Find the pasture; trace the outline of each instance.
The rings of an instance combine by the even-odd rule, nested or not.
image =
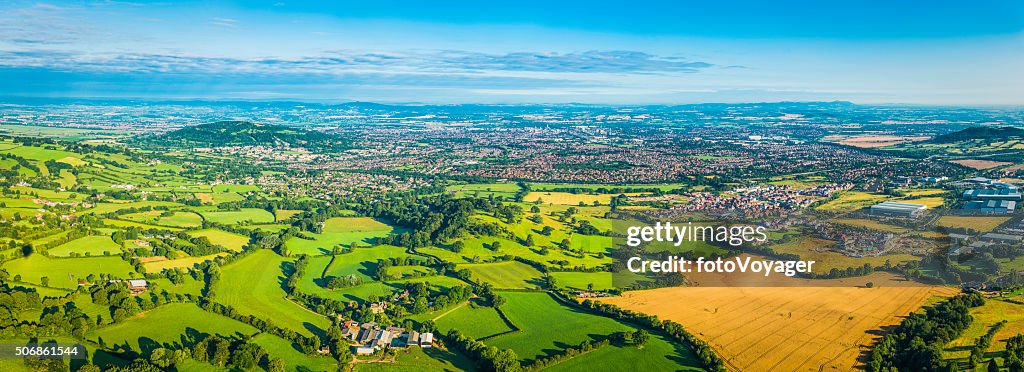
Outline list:
[[[237,224],[248,221],[255,224],[264,223],[271,223],[275,221],[273,214],[265,210],[256,208],[242,208],[239,210],[207,210],[198,212],[208,221],[228,225]]]
[[[293,371],[307,370],[314,371],[327,371],[337,369],[337,362],[329,356],[313,356],[305,354],[295,348],[291,342],[269,333],[261,333],[252,338],[253,342],[263,347],[271,358],[281,358],[285,365],[286,370]]]
[[[464,286],[469,286],[469,284],[455,278],[444,276],[432,276],[398,280],[383,282],[370,282],[354,287],[335,290],[331,298],[338,298],[346,300],[361,301],[368,301],[369,296],[374,295],[380,297],[392,294],[404,288],[407,283],[425,283],[431,286],[432,290],[441,289],[447,290],[447,289],[457,285]]]
[[[433,318],[436,325],[441,332],[446,332],[452,329],[457,329],[465,335],[478,339],[514,331],[515,329],[503,319],[494,308],[483,306],[472,306],[465,304],[457,308],[443,311],[442,313]]]
[[[633,332],[636,328],[612,319],[595,315],[562,305],[545,293],[531,292],[502,292],[501,295],[507,299],[507,303],[501,308],[508,318],[520,331],[489,338],[486,344],[501,348],[508,348],[514,350],[522,360],[528,361],[549,355],[554,351],[570,345],[576,345],[583,341],[605,336],[617,332],[626,331]],[[634,346],[626,346],[638,351],[627,355],[644,360],[644,365],[649,366],[655,370],[673,370],[694,368],[698,365],[689,350],[680,345],[670,343],[659,337],[652,337],[648,345],[639,350]],[[601,358],[610,365],[602,365],[602,370],[636,370],[632,360],[624,357],[619,353],[614,352]],[[577,358],[588,358],[588,353]],[[594,366],[588,362],[581,364]],[[613,349],[619,349],[614,346],[608,346]]]
[[[349,246],[354,242],[358,242],[363,248],[375,243],[376,238],[385,236],[392,233],[393,227],[368,217],[339,217],[329,219],[325,222],[322,232],[318,234],[307,234],[314,239],[291,238],[285,242],[285,247],[295,254],[321,255],[331,253],[333,247],[340,246]]]
[[[242,314],[252,314],[280,326],[308,335],[321,334],[329,324],[327,318],[312,312],[286,299],[282,285],[285,278],[284,270],[290,270],[291,260],[280,256],[269,250],[259,250],[223,268],[220,282],[215,288],[217,295],[216,301],[225,305],[232,306]]]
[[[258,332],[255,328],[230,318],[204,311],[193,303],[171,303],[141,313],[123,321],[97,329],[88,339],[115,350],[147,353],[156,348],[186,344],[190,344],[203,339],[208,335],[233,336],[249,336]]]
[[[934,296],[951,296],[959,291],[953,288],[926,286],[899,281],[890,275],[877,273],[867,277],[822,281],[794,279],[791,287],[674,287],[628,292],[619,297],[601,299],[601,301],[679,323],[709,343],[725,360],[729,370],[852,370],[860,365],[858,359],[879,337],[879,329],[899,323],[906,314],[916,310]],[[865,281],[875,282],[875,288],[863,288]]]
[[[69,289],[77,289],[79,279],[84,279],[90,274],[96,274],[105,273],[117,278],[125,279],[140,276],[127,261],[122,260],[119,256],[71,258],[48,258],[38,254],[34,254],[28,257],[3,262],[3,266],[12,276],[21,275],[24,282],[35,284],[41,284],[40,277],[48,277],[50,287]]]
[[[111,238],[105,235],[92,235],[80,238],[47,250],[48,255],[59,257],[70,257],[73,253],[83,256],[101,256],[105,254],[117,255],[122,251],[122,247],[111,240]]]
[[[533,267],[529,265],[516,261],[505,261],[507,262],[472,264],[466,264],[458,265],[457,269],[467,269],[473,274],[472,278],[482,283],[491,283],[495,288],[504,289],[518,289],[535,288],[540,285],[542,273]]]
[[[239,251],[243,250],[243,247],[249,243],[249,237],[221,230],[217,229],[205,229],[203,230],[191,231],[188,234],[194,237],[206,237],[211,243],[219,245],[233,251]]]
[[[510,200],[521,190],[517,184],[511,183],[488,183],[486,184],[466,184],[449,186],[444,189],[448,192],[452,193],[457,197],[485,197],[492,196],[496,197],[500,196]]]
[[[604,290],[614,288],[613,281],[613,273],[609,272],[551,272],[550,274],[555,280],[557,286],[561,288],[565,288],[581,290],[585,290],[591,286],[596,290]]]
[[[985,305],[971,309],[970,314],[973,320],[969,327],[956,339],[946,345],[943,356],[947,359],[967,359],[970,354],[970,348],[975,344],[977,339],[987,333],[989,329],[997,323],[1003,320],[1008,322],[995,335],[987,353],[1005,351],[1006,340],[1010,337],[1024,332],[1024,305],[1015,299],[991,298],[986,300]]]
[[[153,207],[161,206],[174,207],[185,207],[181,204],[172,202],[152,201],[140,201],[138,202],[111,202],[97,203],[91,208],[79,211],[78,214],[84,214],[93,213],[99,215],[132,208]]]
[[[158,210],[129,214],[120,216],[121,219],[138,223],[173,227],[180,228],[192,228],[201,226],[203,221],[202,217],[196,213],[183,211],[175,212],[159,211]]]

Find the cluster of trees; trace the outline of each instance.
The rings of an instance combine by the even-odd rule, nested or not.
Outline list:
[[[453,329],[447,333],[444,340],[447,345],[458,350],[468,357],[476,361],[477,367],[482,371],[505,372],[513,372],[523,370],[514,351],[507,349],[499,349],[493,346],[489,346],[482,342],[462,334],[457,330]]]
[[[49,335],[69,334],[78,338],[84,338],[85,335],[96,326],[96,323],[73,302],[56,299],[53,305],[45,307],[40,317],[39,325],[42,333]]]
[[[965,269],[958,265],[952,262],[946,254],[939,252],[926,257],[919,261],[910,261],[894,266],[891,271],[902,274],[909,278],[923,283],[936,284],[953,284],[958,285],[965,282],[987,282],[994,272],[977,272]],[[925,271],[925,268],[934,269],[934,274],[930,274]]]
[[[145,301],[149,298],[146,296],[132,297],[126,283],[116,282],[93,286],[90,292],[93,303],[100,305],[105,305],[110,307],[111,314],[113,321],[120,321],[138,313],[144,310],[144,304],[146,309],[151,308],[155,306],[152,301]]]
[[[394,279],[388,272],[388,268],[395,266],[427,266],[431,263],[426,260],[421,260],[409,257],[390,257],[392,258],[378,259],[377,266],[374,276],[381,281],[385,281]]]
[[[331,276],[323,278],[325,283],[325,287],[329,289],[336,289],[352,287],[357,286],[363,284],[363,280],[360,276],[352,274],[353,275],[335,276]]]
[[[151,248],[141,247],[136,248],[134,254],[139,257],[160,256],[166,256],[174,251],[182,251],[194,257],[216,254],[221,252],[228,251],[225,247],[211,243],[206,236],[194,237],[184,232],[180,232],[170,239],[154,239],[149,241]]]
[[[891,369],[913,371],[934,371],[945,370],[948,366],[941,354],[943,345],[956,338],[970,325],[972,318],[969,313],[970,308],[983,305],[985,300],[979,293],[975,292],[955,296],[924,311],[911,314],[881,340],[872,351],[866,368],[870,371],[883,371]]]
[[[294,263],[292,272],[286,280],[286,284],[285,288],[288,293],[291,293],[295,291],[299,282],[304,274],[309,263],[309,259],[308,255],[303,254],[298,256],[298,259]]]
[[[663,331],[675,340],[689,347],[697,356],[706,370],[713,371],[725,371],[724,362],[706,342],[692,335],[681,324],[671,321],[661,321],[655,316],[640,313],[629,310],[622,309],[614,305],[592,301],[588,299],[579,304],[584,308],[596,313],[642,326]]]
[[[386,219],[398,225],[410,228],[408,232],[379,239],[381,243],[411,248],[423,247],[445,242],[465,234],[469,224],[469,218],[476,209],[487,211],[495,211],[496,216],[505,216],[512,209],[518,208],[521,216],[521,209],[517,206],[506,206],[501,203],[479,198],[453,199],[447,195],[420,198],[410,197],[354,207],[367,216]],[[498,213],[499,208],[504,212]]]
[[[351,361],[353,357],[350,351],[350,345],[348,340],[344,337],[337,321],[328,328],[326,335],[326,345],[330,348],[332,355],[341,363],[347,363]]]
[[[10,287],[8,284],[4,283],[0,285],[0,328],[5,329],[12,327],[16,327],[20,322],[18,315],[24,311],[42,308],[42,302],[38,293],[33,289],[21,287]]]
[[[1020,371],[1024,370],[1024,334],[1018,334],[1018,335],[1011,337],[1007,340],[1006,347],[1005,366],[1011,371]]]
[[[491,307],[498,308],[506,303],[506,299],[501,296],[495,291],[490,283],[483,283],[482,285],[478,286],[476,290],[477,294],[487,302]]]

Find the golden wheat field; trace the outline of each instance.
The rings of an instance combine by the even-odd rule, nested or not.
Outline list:
[[[905,282],[890,274],[876,273],[870,276],[826,281],[832,287],[674,287],[625,293],[621,296],[602,300],[624,308],[679,322],[691,332],[709,343],[725,359],[729,370],[751,371],[782,370],[788,371],[851,370],[863,363],[860,359],[880,336],[882,327],[898,324],[905,315],[918,309],[935,296],[950,296],[958,292],[955,288],[922,286]],[[805,279],[794,279],[787,285],[796,285]],[[869,281],[875,285],[872,289],[863,286]]]

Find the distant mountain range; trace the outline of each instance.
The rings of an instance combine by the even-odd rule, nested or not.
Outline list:
[[[1007,139],[1013,137],[1024,137],[1024,129],[1012,127],[970,127],[962,130],[941,135],[935,137],[929,142],[936,143],[953,143],[977,139],[995,140],[1002,139]]]
[[[143,140],[146,143],[168,145],[197,147],[236,146],[265,146],[288,147],[303,147],[314,151],[321,150],[336,150],[348,148],[347,142],[336,136],[320,132],[279,125],[261,124],[243,121],[222,121],[218,122],[187,127]]]

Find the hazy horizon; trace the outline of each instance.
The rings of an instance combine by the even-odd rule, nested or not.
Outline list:
[[[749,0],[725,4],[646,2],[526,2],[483,4],[464,2],[429,4],[404,1],[374,4],[321,4],[306,1],[202,2],[11,1],[0,6],[0,80],[0,96],[166,100],[246,100],[452,104],[581,104],[625,105],[802,101],[848,101],[860,104],[886,104],[958,106],[1021,106],[1024,98],[1024,3],[1008,1],[901,3],[875,1],[822,3],[803,1],[767,4]]]

